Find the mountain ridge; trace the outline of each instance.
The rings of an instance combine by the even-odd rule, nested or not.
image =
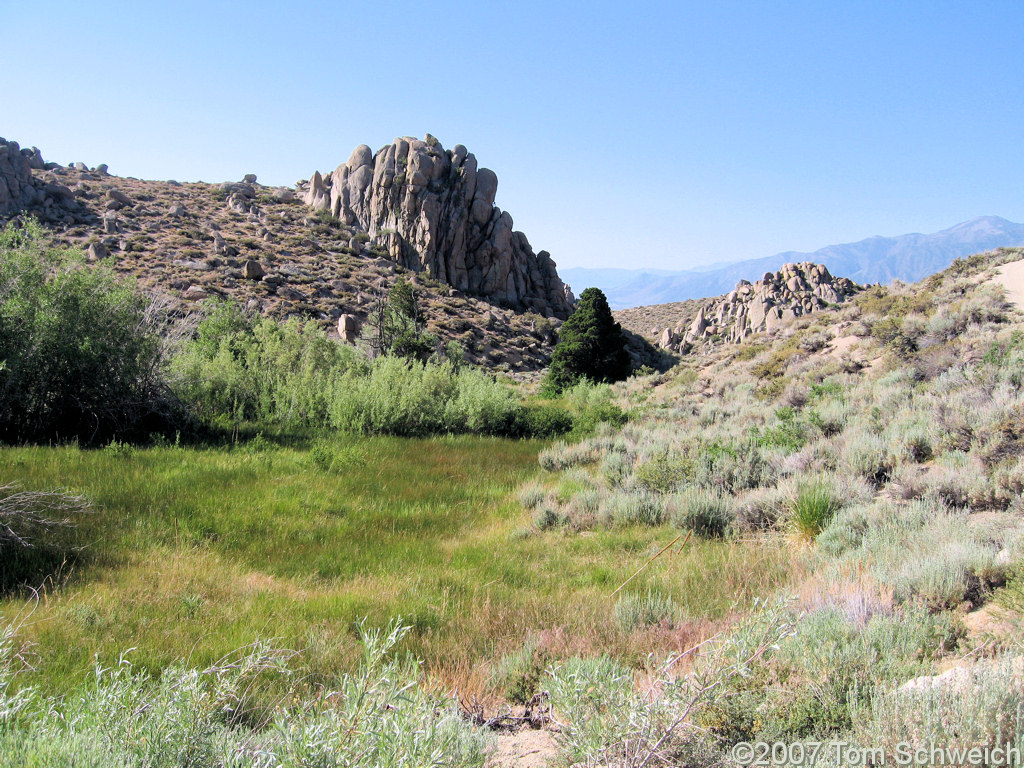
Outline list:
[[[578,292],[592,283],[604,290],[613,310],[683,301],[720,295],[731,291],[740,279],[752,280],[766,272],[776,271],[787,263],[811,262],[825,265],[833,274],[841,275],[859,283],[888,283],[895,279],[912,282],[944,269],[957,258],[999,247],[1024,246],[1024,225],[996,216],[981,216],[934,233],[911,233],[895,236],[872,236],[856,242],[830,245],[812,252],[787,251],[761,258],[745,260],[701,270],[680,270],[666,275],[664,270],[589,270],[582,268],[563,268],[558,271],[564,280]]]

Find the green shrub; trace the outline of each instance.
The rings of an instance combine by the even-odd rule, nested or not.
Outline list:
[[[558,342],[552,353],[551,365],[544,383],[544,390],[549,394],[557,394],[585,379],[594,382],[613,382],[625,379],[629,375],[630,359],[626,349],[626,341],[619,325],[613,318],[604,295],[598,288],[587,288],[581,295],[576,308],[560,329]]]
[[[212,424],[219,419],[235,424],[246,421],[289,428],[321,427],[327,424],[334,390],[345,373],[357,368],[365,369],[352,348],[333,342],[312,322],[303,324],[293,318],[285,322],[247,314],[234,303],[216,302],[206,305],[194,339],[172,360],[175,388],[179,396],[199,417]]]
[[[855,475],[865,479],[877,487],[882,485],[890,479],[894,463],[890,455],[890,445],[881,437],[863,429],[854,431],[848,430],[844,435],[844,445],[841,459],[843,466]]]
[[[519,500],[522,507],[527,510],[535,510],[545,498],[546,495],[543,486],[536,482],[532,482],[523,486],[519,492]]]
[[[0,632],[0,766],[144,766],[162,768],[266,765],[311,766],[374,765],[407,768],[441,764],[455,768],[483,768],[485,736],[462,718],[455,704],[425,692],[417,663],[408,659],[393,660],[391,654],[408,629],[393,622],[386,630],[371,630],[359,624],[364,659],[356,671],[332,679],[329,696],[313,696],[292,678],[284,662],[291,656],[257,643],[203,670],[174,665],[155,676],[136,668],[125,656],[110,668],[99,665],[81,689],[54,700],[39,701],[30,718],[4,718],[13,703],[26,711],[32,700],[10,696],[4,672],[12,666],[10,637]],[[255,691],[270,679],[276,681],[286,692],[276,707],[261,712],[253,701]]]
[[[690,486],[673,499],[677,509],[672,516],[672,525],[705,537],[723,537],[732,523],[732,511],[729,499],[719,491]]]
[[[845,733],[856,723],[858,708],[869,702],[875,685],[886,686],[929,671],[933,660],[941,656],[950,632],[949,616],[934,615],[925,610],[911,609],[890,615],[878,614],[867,618],[846,616],[839,608],[822,608],[811,613],[796,625],[794,633],[781,644],[773,660],[773,674],[782,684],[765,691],[763,703],[756,700],[746,702],[759,713],[760,726],[757,738],[798,739]]]
[[[160,426],[173,415],[163,378],[162,348],[149,300],[132,284],[120,278],[106,265],[87,265],[81,252],[51,247],[37,224],[29,223],[19,230],[11,223],[0,234],[0,440],[19,441],[77,438],[84,442],[104,441],[126,430],[141,428],[145,434]]]
[[[547,684],[553,706],[572,725],[561,734],[560,740],[572,763],[587,761],[594,765],[608,764],[609,751],[615,753],[623,742],[628,742],[648,717],[656,716],[657,709],[636,695],[632,673],[618,662],[606,656],[595,658],[571,658],[553,669]]]
[[[559,525],[563,520],[556,510],[546,504],[537,508],[533,518],[533,522],[535,527],[540,530],[549,530]]]
[[[215,428],[232,429],[245,422],[290,429],[321,429],[329,427],[353,433],[419,436],[441,433],[463,433],[545,438],[570,431],[575,421],[564,408],[524,405],[510,388],[482,370],[451,362],[425,362],[389,355],[366,361],[352,347],[330,340],[314,322],[302,324],[293,318],[285,322],[249,315],[228,302],[208,305],[196,335],[173,360],[175,387],[181,399],[204,421]]]
[[[626,422],[626,415],[620,407],[614,403],[611,387],[606,384],[595,384],[588,381],[583,381],[566,390],[564,397],[574,415],[574,426],[573,431],[578,438],[594,432],[599,424],[605,423],[615,426],[620,426]]]
[[[136,450],[134,446],[128,443],[116,440],[112,440],[104,449],[107,454],[115,457],[124,458],[133,458],[136,454]]]
[[[602,516],[616,524],[623,525],[660,525],[666,521],[666,513],[663,501],[656,495],[642,491],[625,491],[611,495],[606,501]]]
[[[548,661],[548,653],[540,648],[537,639],[531,639],[524,644],[522,648],[512,653],[504,655],[492,669],[490,674],[491,682],[509,703],[527,705],[539,691],[539,683]]]
[[[769,478],[771,470],[760,446],[753,440],[741,442],[729,442],[715,439],[698,445],[694,460],[693,481],[694,485],[724,492],[735,492],[763,485]]]
[[[1021,753],[1024,749],[1024,693],[1022,693],[1019,658],[1005,656],[992,661],[984,661],[963,667],[956,667],[941,677],[924,677],[906,686],[896,681],[873,691],[870,700],[853,708],[853,721],[856,725],[852,735],[858,742],[886,750],[886,754],[896,754],[900,744],[909,744],[912,749],[923,748],[926,755],[933,745],[939,749],[1004,748],[1008,745]]]
[[[574,424],[573,416],[563,408],[553,405],[525,405],[517,411],[514,423],[510,431],[513,436],[531,436],[543,439],[555,437],[566,434],[573,430]]]
[[[633,481],[639,488],[658,493],[669,493],[693,478],[694,469],[692,460],[680,454],[671,454],[666,451],[656,455],[652,458],[636,467],[632,475]]]
[[[758,445],[768,448],[780,448],[788,453],[798,450],[808,441],[808,425],[802,420],[797,418],[796,412],[792,407],[786,406],[776,410],[774,422],[759,430],[755,428],[753,432],[754,438]]]

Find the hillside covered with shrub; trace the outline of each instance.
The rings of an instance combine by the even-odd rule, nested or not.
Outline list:
[[[979,747],[1023,743],[1018,566],[1024,544],[1024,443],[1020,437],[1024,402],[1024,318],[993,279],[1000,265],[1024,258],[1021,250],[1005,250],[964,259],[918,284],[870,288],[841,307],[798,320],[787,328],[703,355],[689,356],[670,374],[627,385],[621,393],[643,412],[621,429],[607,429],[579,442],[559,442],[539,454],[547,473],[523,490],[522,501],[538,528],[571,537],[591,531],[640,526],[677,529],[676,540],[785,541],[793,569],[790,583],[702,647],[643,669],[640,687],[629,669],[604,657],[555,665],[551,681],[554,707],[574,714],[560,739],[572,760],[607,765],[714,764],[738,742],[790,743],[837,740],[894,751],[899,742]],[[672,595],[670,575],[636,579],[616,597],[614,619],[627,626],[679,626],[697,619],[687,599]]]

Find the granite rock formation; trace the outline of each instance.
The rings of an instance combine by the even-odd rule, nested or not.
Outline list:
[[[514,231],[512,217],[494,205],[498,179],[493,171],[479,167],[475,156],[460,144],[447,151],[429,133],[424,141],[404,136],[374,153],[365,144],[354,149],[349,160],[325,177],[316,171],[304,189],[306,203],[368,233],[373,244],[383,248],[397,264],[417,272],[425,272],[459,290],[502,305],[564,319],[571,313],[575,298],[557,275],[555,263],[546,251],[535,253],[523,232]]]

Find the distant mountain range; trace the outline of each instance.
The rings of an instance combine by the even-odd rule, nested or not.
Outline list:
[[[808,261],[825,264],[833,275],[852,279],[858,283],[888,283],[895,279],[912,282],[944,269],[957,258],[999,247],[1024,246],[1024,226],[999,217],[991,216],[977,218],[932,234],[909,234],[893,237],[876,236],[854,243],[827,246],[811,253],[790,251],[763,258],[687,271],[570,268],[558,269],[562,279],[571,285],[577,295],[586,287],[594,286],[604,290],[612,310],[715,296],[730,292],[740,279],[757,280],[765,273],[778,270],[783,264]]]

